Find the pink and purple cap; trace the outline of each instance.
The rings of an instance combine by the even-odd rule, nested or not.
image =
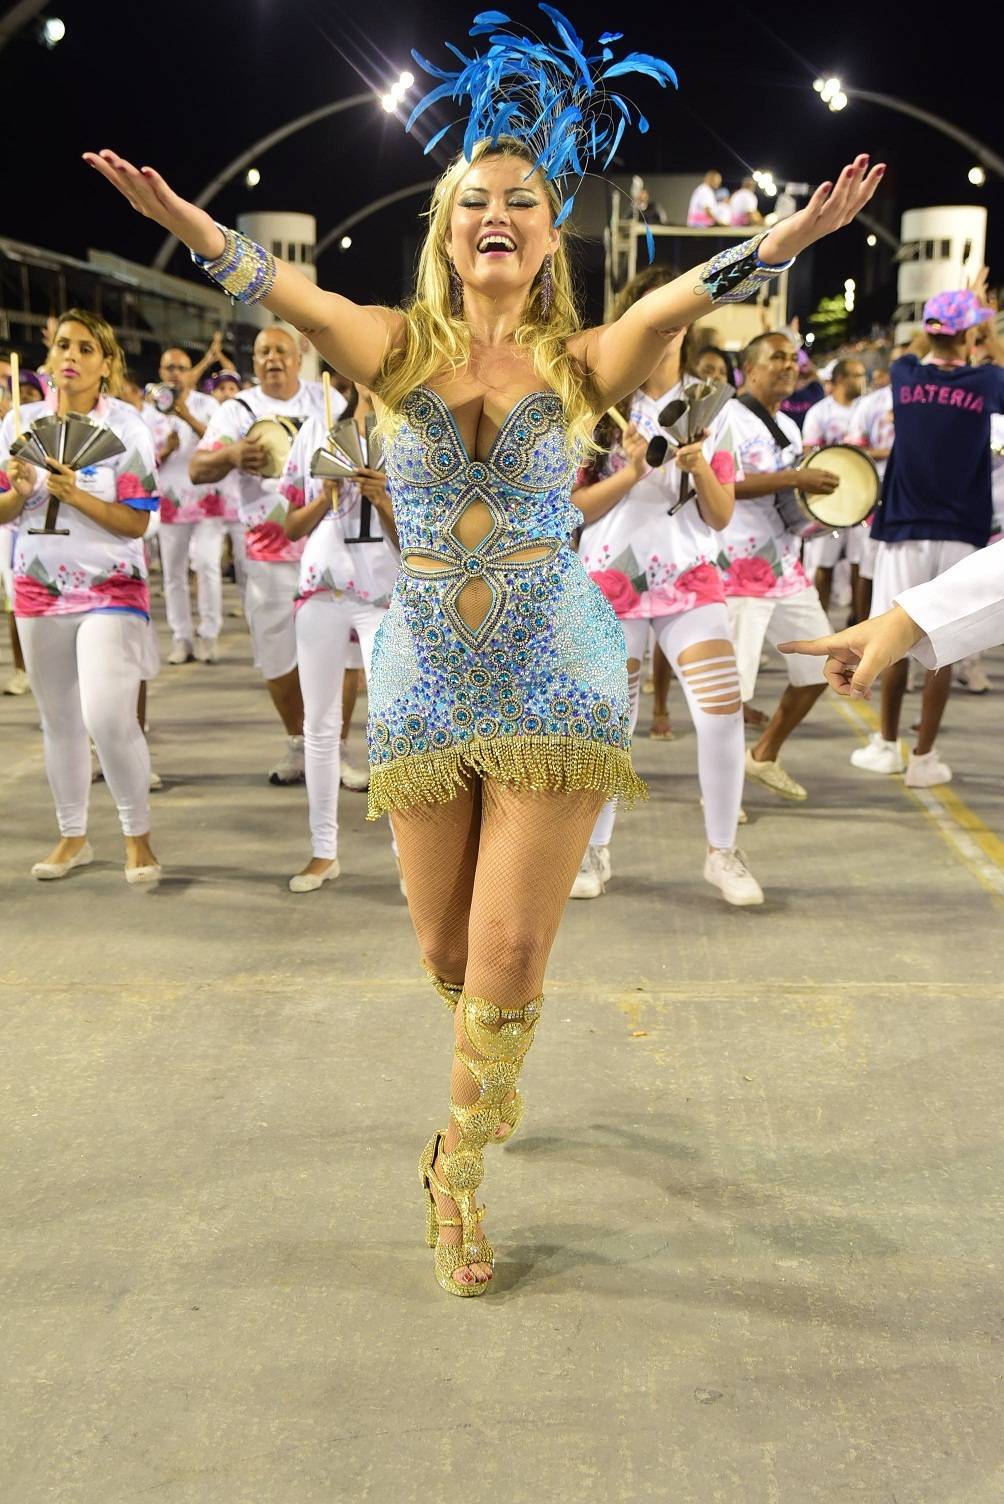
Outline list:
[[[983,305],[974,292],[967,290],[940,292],[926,301],[923,311],[923,320],[925,331],[934,334],[954,335],[994,317],[994,310]]]

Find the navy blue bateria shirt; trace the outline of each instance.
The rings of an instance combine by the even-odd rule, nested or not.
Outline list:
[[[942,366],[922,362],[914,355],[906,355],[893,363],[890,372],[894,406],[895,439],[886,470],[882,502],[872,528],[872,537],[887,543],[913,539],[958,540],[983,548],[990,537],[992,518],[990,430],[990,414],[1004,411],[1004,368],[996,366]]]

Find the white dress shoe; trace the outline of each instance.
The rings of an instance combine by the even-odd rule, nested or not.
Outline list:
[[[158,863],[133,867],[125,867],[124,874],[128,884],[140,884],[157,882],[162,874],[162,866]]]
[[[299,873],[289,879],[289,890],[294,893],[301,893],[315,891],[321,887],[325,882],[336,879],[340,874],[340,867],[338,861],[334,860],[328,870],[322,874]]]
[[[31,875],[37,879],[43,881],[60,879],[66,876],[72,869],[90,864],[95,859],[91,845],[87,841],[77,853],[66,861],[61,863],[53,863],[41,862],[34,864],[31,869]]]

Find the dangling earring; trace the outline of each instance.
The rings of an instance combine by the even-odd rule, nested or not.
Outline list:
[[[463,313],[463,284],[454,262],[451,259],[449,276],[451,313],[455,317],[461,317]]]
[[[549,320],[553,303],[553,281],[551,269],[552,258],[549,253],[544,258],[540,281],[540,309],[543,320]]]

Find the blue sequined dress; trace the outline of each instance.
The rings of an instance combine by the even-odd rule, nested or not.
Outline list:
[[[470,460],[450,409],[436,392],[420,386],[402,404],[402,421],[386,443],[386,466],[403,564],[387,615],[377,632],[369,691],[370,819],[392,809],[448,800],[458,794],[468,772],[533,789],[589,788],[629,801],[644,795],[644,786],[631,767],[625,640],[617,618],[569,545],[581,515],[570,499],[574,470],[567,448],[560,401],[553,393],[533,393],[515,404],[484,461]],[[485,534],[469,547],[457,535],[461,518],[472,502],[487,521]]]

